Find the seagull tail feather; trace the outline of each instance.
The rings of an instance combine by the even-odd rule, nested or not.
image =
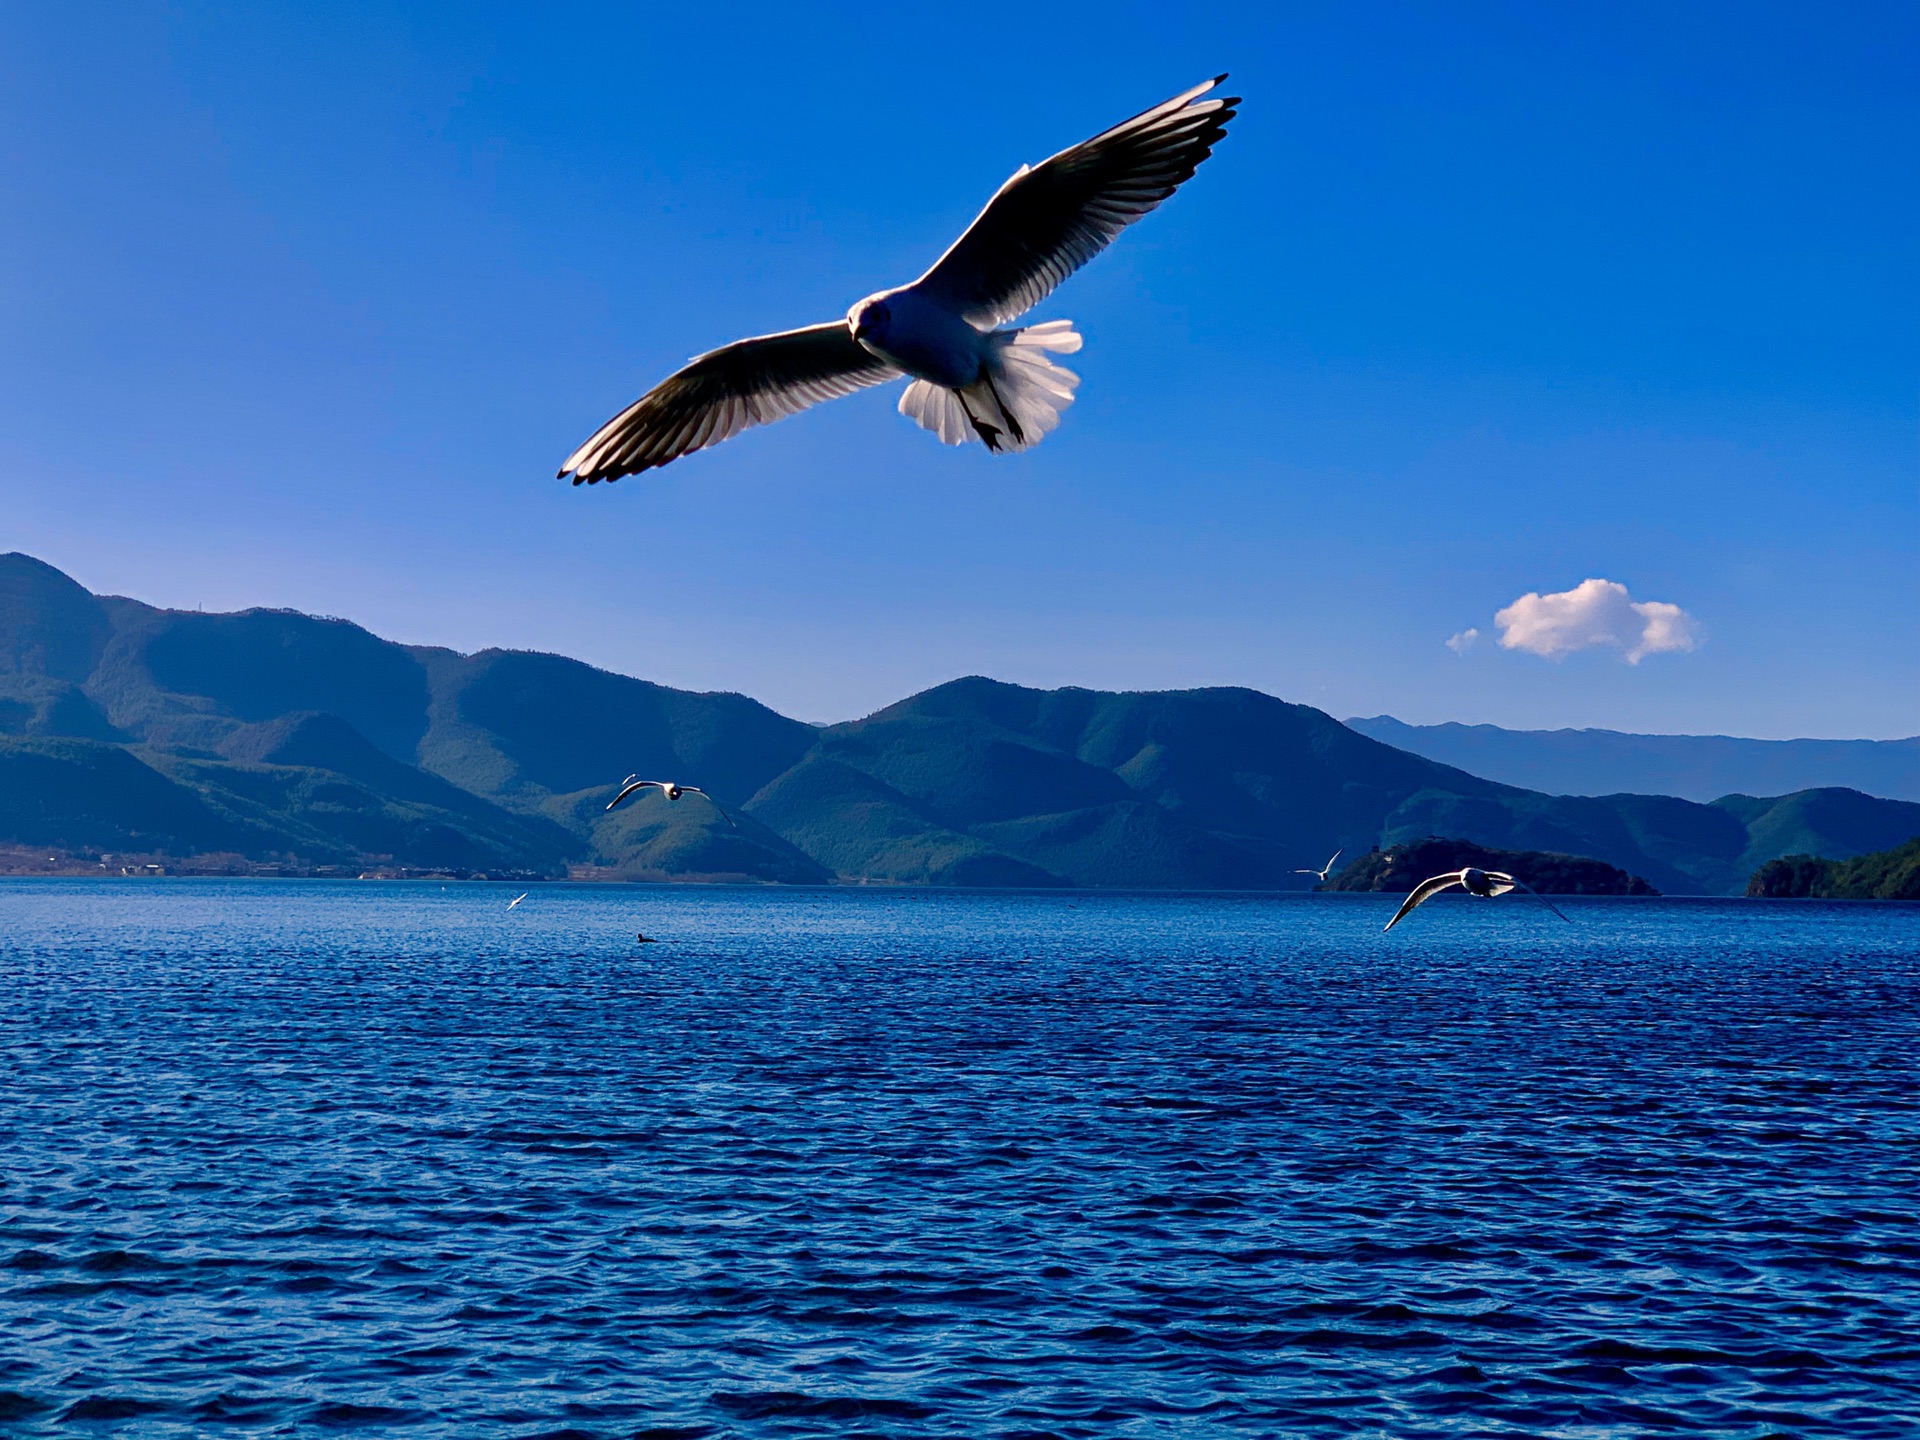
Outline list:
[[[1079,376],[1052,360],[1051,355],[1076,352],[1084,342],[1068,320],[991,332],[989,353],[977,380],[957,391],[921,380],[909,386],[899,402],[899,411],[938,436],[946,444],[960,445],[976,438],[996,453],[1029,449],[1059,424],[1061,414],[1072,403]]]
[[[897,408],[901,413],[935,434],[941,442],[950,445],[963,445],[975,436],[957,392],[924,380],[915,380],[902,395]]]

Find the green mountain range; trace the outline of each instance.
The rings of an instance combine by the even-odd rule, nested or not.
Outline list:
[[[1920,835],[1920,806],[1831,789],[1702,804],[1660,795],[1552,796],[1479,778],[1366,737],[1319,711],[1241,688],[1149,693],[1027,689],[980,678],[955,680],[850,723],[816,728],[740,695],[682,692],[547,654],[490,650],[471,655],[387,642],[348,622],[274,610],[202,615],[93,594],[42,561],[0,556],[0,842],[87,852],[226,854],[260,862],[679,878],[1002,886],[1307,888],[1294,869],[1321,864],[1337,847],[1355,854],[1441,835],[1494,848],[1592,857],[1641,876],[1664,893],[1737,893],[1758,864],[1791,852],[1846,858]],[[695,796],[672,804],[653,791],[608,815],[604,806],[628,773],[701,785],[733,813],[737,827]]]

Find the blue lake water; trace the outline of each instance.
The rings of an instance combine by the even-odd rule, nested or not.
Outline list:
[[[800,1437],[805,1436],[1915,1436],[1920,1414],[1920,906],[1572,900],[1572,926],[1523,901],[1439,900],[1383,938],[1392,896],[1245,898],[543,886],[511,912],[502,886],[170,881],[0,883],[0,1434]]]

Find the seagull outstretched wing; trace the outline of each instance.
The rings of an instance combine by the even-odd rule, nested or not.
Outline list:
[[[1323,868],[1317,870],[1311,869],[1297,869],[1293,873],[1314,875],[1324,884],[1328,881],[1330,874],[1343,850],[1339,850],[1334,854]]]
[[[606,811],[611,811],[636,792],[649,787],[657,787],[670,799],[677,798],[674,790],[670,788],[668,782],[657,780],[641,780],[630,776],[614,799],[606,807]],[[697,794],[714,807],[732,828],[738,828],[737,823],[726,809],[709,794],[699,787],[688,785],[679,785],[676,794]]]
[[[845,319],[739,341],[695,358],[601,427],[565,461],[558,474],[588,484],[643,472],[720,441],[751,427],[783,418],[816,404],[897,378],[901,373],[857,344]]]
[[[1433,877],[1423,882],[1412,891],[1383,929],[1383,933],[1389,931],[1413,910],[1435,895],[1447,889],[1464,884],[1462,876],[1455,872]]]
[[[1009,178],[959,239],[912,288],[958,312],[980,329],[1002,324],[1024,313],[1113,241],[1124,228],[1150,213],[1192,175],[1224,134],[1239,97],[1200,98],[1227,78],[1223,74]]]
[[[651,786],[660,788],[665,792],[666,782],[655,780],[636,780],[630,777],[620,791],[606,807],[606,811],[611,811],[636,792]]]
[[[1530,895],[1562,919],[1570,923],[1574,923],[1548,899],[1523,882],[1504,872],[1488,871],[1488,878],[1496,882],[1492,892],[1495,895],[1507,893],[1514,889],[1519,889]]]

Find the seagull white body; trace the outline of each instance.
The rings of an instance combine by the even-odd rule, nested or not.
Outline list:
[[[1318,870],[1308,869],[1296,869],[1293,873],[1315,875],[1321,883],[1325,883],[1339,857],[1344,852],[1343,849],[1336,851],[1323,868]]]
[[[922,293],[916,284],[874,294],[856,303],[848,312],[847,322],[860,346],[906,373],[936,385],[957,389],[973,383],[993,353],[992,332],[976,328],[952,310]]]
[[[527,898],[528,892],[524,892],[510,901],[507,907],[510,910],[516,907]]]
[[[708,801],[732,827],[737,828],[737,824],[725,808],[699,787],[657,780],[642,780],[630,775],[623,783],[623,787],[605,809],[610,812],[630,796],[646,788],[659,788],[668,802],[678,802],[684,795],[695,794]]]
[[[1080,380],[1049,357],[1077,351],[1083,343],[1068,321],[999,329],[1031,308],[1190,178],[1224,133],[1238,99],[1208,96],[1223,74],[1009,178],[963,235],[918,281],[863,298],[840,320],[740,341],[696,358],[609,421],[564,461],[559,474],[580,485],[637,474],[823,401],[898,379],[911,379],[898,409],[950,445],[978,440],[995,453],[1027,449],[1056,427]]]
[[[1450,872],[1425,880],[1410,893],[1383,930],[1390,930],[1403,918],[1435,895],[1457,886],[1477,898],[1489,898],[1502,895],[1518,889],[1532,896],[1565,921],[1567,917],[1547,900],[1522,882],[1504,872],[1483,870],[1470,866],[1456,872]]]

